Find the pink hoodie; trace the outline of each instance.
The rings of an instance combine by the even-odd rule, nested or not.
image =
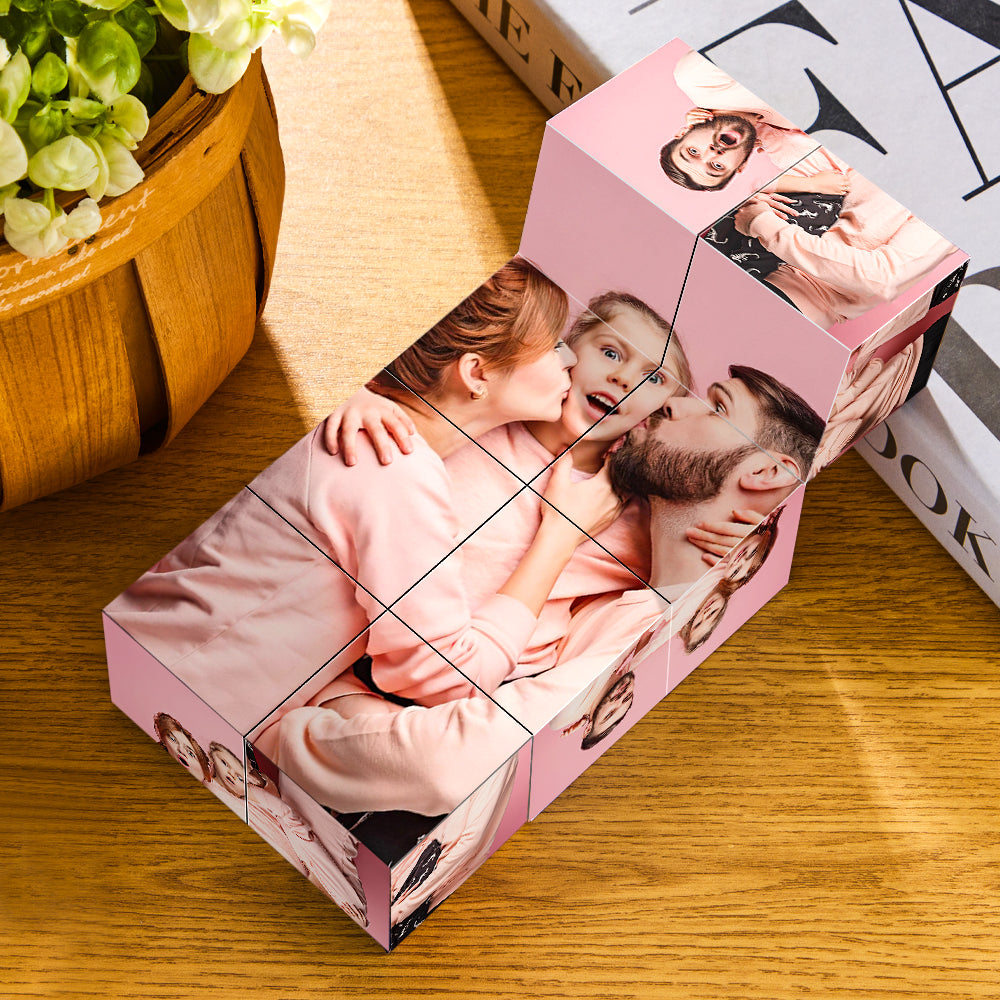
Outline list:
[[[847,174],[850,184],[838,221],[827,232],[815,237],[798,226],[786,222],[769,209],[755,213],[748,232],[785,263],[765,279],[786,294],[804,314],[825,329],[857,317],[878,303],[889,302],[936,267],[956,248],[875,185],[823,147],[789,170],[790,175],[810,176],[828,169]]]

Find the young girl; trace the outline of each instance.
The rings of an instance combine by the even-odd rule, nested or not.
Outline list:
[[[614,443],[672,397],[685,394],[692,378],[680,337],[662,317],[635,296],[613,291],[593,298],[565,338],[578,360],[570,372],[571,388],[558,421],[532,421],[508,425],[476,439],[479,446],[459,449],[446,461],[459,508],[492,488],[498,495],[509,469],[539,492],[548,483],[554,457],[571,448],[575,475],[594,473]],[[637,588],[636,572],[648,580],[650,546],[647,508],[643,501],[634,499],[605,531],[579,546],[556,582],[518,667],[507,679],[543,671],[555,664],[557,644],[567,634],[573,602],[578,598]],[[463,544],[465,587],[470,594],[488,594],[529,545],[544,505],[528,491]],[[382,400],[362,390],[328,419],[325,442],[332,453],[343,452],[345,464],[354,461],[356,431],[363,427],[373,441],[382,461],[392,461],[391,435],[404,453],[409,447],[405,420]],[[750,530],[759,517],[749,512],[734,512],[734,522],[699,526],[688,533],[690,541],[720,555]]]
[[[194,737],[172,716],[163,712],[159,712],[154,715],[153,725],[158,741],[172,758],[193,773],[197,779],[207,784],[211,781],[212,774],[210,761]]]
[[[109,615],[236,728],[246,733],[340,650],[346,664],[367,650],[372,655],[374,680],[383,689],[429,705],[468,695],[475,680],[494,687],[516,666],[552,584],[587,531],[599,530],[616,517],[619,506],[604,475],[572,484],[568,462],[556,470],[546,496],[573,520],[547,513],[517,566],[489,592],[470,602],[461,581],[460,558],[445,559],[457,541],[449,477],[442,462],[472,434],[482,435],[513,419],[557,419],[570,385],[566,369],[575,359],[558,341],[566,316],[566,296],[531,265],[516,257],[399,357],[372,385],[397,399],[417,433],[411,453],[388,467],[380,466],[371,449],[362,449],[357,466],[349,469],[325,451],[321,424],[108,607]],[[441,564],[418,598],[408,591],[436,564]],[[466,681],[442,656],[466,673]]]

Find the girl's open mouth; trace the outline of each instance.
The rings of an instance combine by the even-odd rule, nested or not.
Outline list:
[[[605,415],[609,414],[615,411],[619,403],[608,395],[600,393],[586,395],[587,402],[596,410]]]

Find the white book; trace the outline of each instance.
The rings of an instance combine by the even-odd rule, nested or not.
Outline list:
[[[826,145],[972,256],[969,272],[928,386],[857,447],[862,455],[996,603],[1000,604],[1000,259],[1000,139],[995,113],[1000,94],[1000,4],[987,0],[613,0],[451,0],[553,114],[674,37],[680,37]]]

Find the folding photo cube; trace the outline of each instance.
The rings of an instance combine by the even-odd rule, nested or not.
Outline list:
[[[551,119],[546,129],[520,251],[580,303],[595,302],[608,293],[632,296],[667,321],[689,365],[689,391],[708,399],[711,385],[725,380],[731,366],[754,367],[793,389],[827,426],[828,434],[810,469],[796,470],[805,481],[924,385],[968,257],[864,177],[699,54],[675,40]],[[609,326],[619,325],[618,315],[604,315]],[[767,449],[751,429],[747,435]]]
[[[387,950],[399,943],[529,818],[533,817],[787,583],[806,481],[923,383],[964,273],[965,256],[683,43],[675,41],[558,116],[546,131],[521,252],[381,371],[348,403],[389,422],[405,412],[418,431],[384,463],[367,434],[342,442],[336,416],[323,421],[104,610],[112,698],[146,733]]]

